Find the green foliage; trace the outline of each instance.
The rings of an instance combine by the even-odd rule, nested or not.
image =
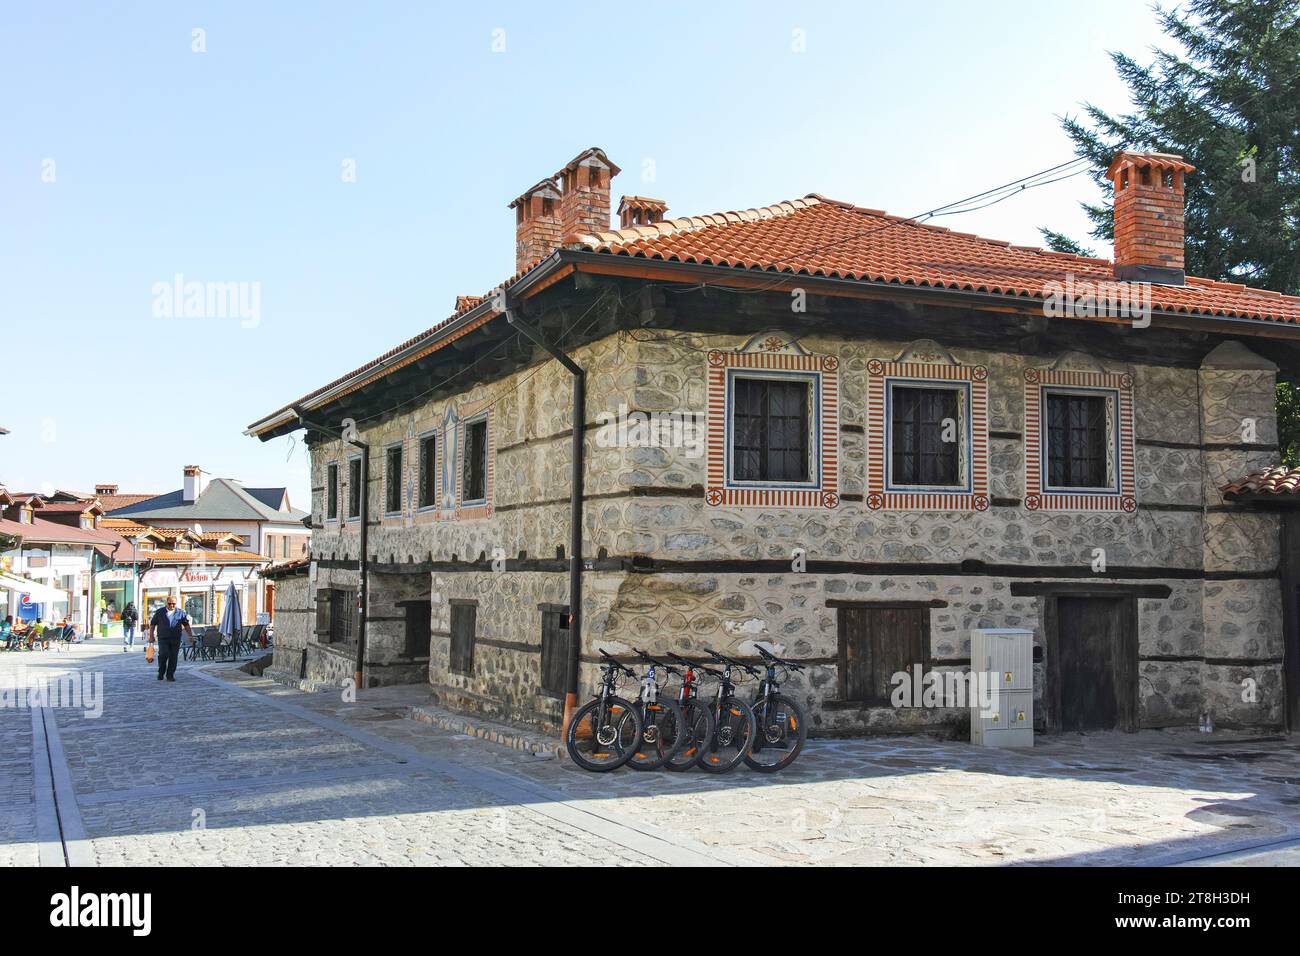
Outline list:
[[[1300,5],[1294,0],[1193,0],[1171,10],[1155,9],[1163,31],[1181,47],[1181,53],[1157,50],[1152,64],[1143,66],[1124,53],[1111,53],[1118,74],[1128,87],[1134,110],[1117,116],[1085,103],[1083,118],[1066,116],[1061,121],[1079,156],[1091,159],[1093,180],[1104,190],[1104,202],[1084,205],[1097,240],[1113,240],[1110,186],[1103,173],[1120,148],[1178,153],[1198,168],[1186,185],[1186,267],[1189,274],[1300,295]]]

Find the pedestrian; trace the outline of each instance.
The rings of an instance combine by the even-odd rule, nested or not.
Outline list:
[[[37,617],[30,633],[31,637],[31,641],[30,646],[34,649],[46,649],[47,645],[44,641],[44,633],[46,629],[42,617]]]
[[[123,652],[130,650],[134,644],[136,626],[139,616],[133,602],[128,602],[123,611],[121,617],[124,639]]]
[[[183,610],[177,609],[175,597],[169,597],[164,607],[155,612],[149,623],[148,634],[149,643],[154,643],[156,635],[159,647],[157,680],[166,679],[173,682],[180,651],[180,643],[182,631],[193,641],[193,636],[190,620]]]
[[[13,649],[13,645],[17,639],[13,629],[13,616],[8,614],[0,624],[0,639],[4,642],[6,649]]]

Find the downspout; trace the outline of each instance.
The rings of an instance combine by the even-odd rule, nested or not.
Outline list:
[[[346,438],[342,432],[305,419],[298,407],[294,406],[291,410],[304,427],[324,433],[361,449],[360,504],[360,543],[358,597],[358,626],[356,655],[354,665],[354,684],[357,689],[362,689],[366,639],[368,561],[368,538],[369,462],[370,452],[369,445],[354,438]]]
[[[541,332],[526,322],[515,312],[510,297],[506,294],[503,312],[509,324],[549,354],[572,375],[572,415],[569,570],[569,640],[563,724],[563,733],[567,735],[570,720],[577,707],[582,628],[584,476],[585,370],[546,338]]]

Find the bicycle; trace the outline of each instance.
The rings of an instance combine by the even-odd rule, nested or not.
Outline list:
[[[707,704],[698,699],[698,679],[695,666],[690,661],[675,654],[667,656],[686,667],[684,672],[668,664],[650,657],[646,652],[634,648],[642,659],[662,667],[669,673],[679,678],[682,682],[677,695],[677,702],[683,713],[682,742],[678,751],[663,764],[666,769],[676,772],[684,772],[697,765],[704,758],[705,749],[712,737],[715,724],[713,716]]]
[[[771,773],[783,770],[795,760],[803,747],[807,736],[807,723],[803,711],[793,699],[779,693],[778,667],[797,672],[805,669],[803,665],[776,656],[761,646],[755,645],[764,662],[765,672],[752,706],[757,727],[754,743],[744,760],[749,767],[759,772]]]
[[[685,715],[679,704],[670,697],[661,698],[657,675],[659,664],[643,652],[637,650],[649,666],[641,679],[641,690],[634,707],[641,720],[640,740],[627,764],[635,770],[658,770],[680,751],[684,740]]]
[[[566,749],[575,764],[590,772],[608,772],[623,766],[631,759],[642,738],[642,723],[640,714],[632,704],[615,694],[619,674],[635,678],[635,673],[601,650],[606,663],[602,665],[601,686],[596,696],[573,715],[566,734]]]
[[[736,688],[731,676],[733,668],[740,668],[756,676],[758,671],[748,665],[704,648],[709,657],[724,666],[721,671],[696,664],[695,668],[718,681],[717,693],[710,707],[715,726],[710,740],[698,764],[701,769],[713,773],[726,773],[738,766],[748,751],[756,734],[756,724],[750,706],[735,695]]]

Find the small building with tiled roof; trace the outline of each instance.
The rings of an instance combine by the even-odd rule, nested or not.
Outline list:
[[[266,563],[306,554],[312,531],[303,523],[308,513],[292,507],[285,487],[248,487],[234,479],[210,478],[197,466],[184,467],[182,487],[172,492],[149,496],[119,496],[114,485],[96,486],[98,498],[133,498],[110,510],[100,524],[133,541],[138,552],[149,561],[152,569],[139,580],[145,610],[164,602],[168,595],[176,596],[197,623],[216,623],[221,603],[209,583],[234,581],[243,601],[246,620],[268,611],[269,594],[258,587],[253,573]],[[205,568],[227,568],[224,572],[181,570],[186,565]]]
[[[601,650],[632,660],[635,648],[700,658],[710,649],[758,662],[758,644],[804,665],[782,688],[807,709],[814,734],[937,729],[964,734],[969,715],[957,706],[894,706],[900,675],[968,672],[973,628],[1028,629],[1036,661],[1023,709],[1041,733],[1193,726],[1209,715],[1219,727],[1279,729],[1300,716],[1300,643],[1281,566],[1285,517],[1219,488],[1278,462],[1275,381],[1300,377],[1300,298],[1185,274],[1182,194],[1197,172],[1176,155],[1122,152],[1110,167],[1117,230],[1114,259],[1079,257],[982,237],[816,194],[712,215],[671,216],[668,200],[626,195],[611,225],[610,182],[619,168],[593,147],[513,200],[515,273],[481,298],[458,297],[454,314],[348,373],[321,370],[322,385],[248,426],[259,440],[304,430],[312,464],[311,633],[277,644],[276,666],[334,679],[354,665],[366,683],[427,681],[443,704],[551,726],[596,684]]]

